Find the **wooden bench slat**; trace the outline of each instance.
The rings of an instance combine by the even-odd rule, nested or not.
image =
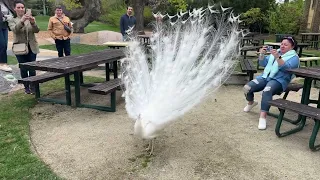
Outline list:
[[[46,73],[39,75],[29,77],[21,79],[18,79],[18,83],[22,83],[26,82],[33,83],[41,83],[55,79],[65,76],[63,75],[65,74],[59,73],[47,72],[49,73]]]
[[[305,116],[317,119],[318,120],[320,120],[320,109],[303,104],[298,103],[287,100],[281,99],[277,99],[275,100],[269,101],[269,104],[272,106],[279,107],[277,108],[283,109],[290,110],[297,113],[302,115]]]
[[[107,81],[98,85],[88,88],[88,91],[91,93],[100,94],[105,95],[110,93],[111,92],[116,90],[117,88],[118,87],[122,85],[122,82],[120,78],[116,78],[118,79],[112,79],[114,80]]]
[[[300,57],[299,60],[302,61],[309,61],[320,60],[320,57]]]
[[[286,89],[285,92],[291,91],[295,91],[296,92],[303,88],[303,84],[294,83],[290,83]]]

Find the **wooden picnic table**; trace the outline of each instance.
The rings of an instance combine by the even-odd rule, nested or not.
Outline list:
[[[304,78],[304,82],[302,94],[300,103],[290,101],[281,99],[278,99],[270,101],[269,104],[278,107],[280,111],[275,131],[278,137],[283,137],[300,131],[304,128],[306,121],[306,117],[310,117],[314,119],[315,123],[312,133],[310,137],[309,144],[310,149],[315,150],[319,149],[319,145],[315,146],[315,141],[320,125],[320,93],[317,100],[310,99],[310,93],[313,80],[320,80],[320,68],[308,67],[304,67],[302,68],[292,69],[288,69],[287,71],[294,74],[298,77]],[[299,114],[297,121],[290,121],[297,125],[295,128],[281,132],[280,133],[280,128],[282,124],[283,116],[286,109],[290,110]],[[308,106],[310,104],[317,104],[317,107]]]
[[[151,35],[149,35],[143,34],[145,35],[138,35],[138,38],[140,38],[144,44],[150,44],[150,41]]]
[[[303,37],[302,38],[301,42],[304,43],[310,43],[312,48],[318,49],[319,39],[320,33],[301,33],[299,34]],[[308,36],[311,36],[311,38],[309,42]]]
[[[298,56],[301,57],[302,55],[303,48],[307,47],[311,44],[307,43],[299,43],[297,44],[298,48]],[[274,49],[276,49],[280,47],[281,45],[281,43],[272,43],[268,42],[264,44],[266,45],[273,46]]]
[[[113,49],[118,49],[122,48],[127,47],[129,43],[127,42],[107,42],[103,44],[106,45],[110,48]]]
[[[249,51],[257,51],[263,46],[243,46],[241,49],[241,53],[243,54],[243,58],[246,59],[247,53]]]
[[[75,107],[84,107],[95,108],[94,106],[90,105],[81,104],[80,86],[83,81],[83,77],[82,72],[88,70],[95,68],[101,64],[105,64],[106,72],[106,80],[109,81],[110,79],[109,63],[113,63],[113,67],[114,78],[117,78],[117,60],[125,57],[125,53],[121,50],[115,49],[109,49],[101,51],[88,53],[88,54],[69,56],[50,59],[42,61],[37,61],[19,64],[19,68],[31,69],[59,73],[63,73],[65,77],[66,81],[66,100],[71,101],[71,94],[70,90],[71,82],[70,80],[68,81],[70,75],[74,75],[75,98]],[[71,106],[71,102],[66,103]]]

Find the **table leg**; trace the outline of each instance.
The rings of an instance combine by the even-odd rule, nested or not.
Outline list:
[[[301,102],[301,104],[305,104],[308,105],[310,101],[310,94],[312,83],[312,78],[305,78],[304,83],[302,95]],[[300,122],[302,119],[305,123],[306,118],[305,116],[299,115],[298,120],[296,121]]]
[[[301,57],[302,55],[302,53],[303,47],[299,47],[299,49],[298,56]]]
[[[105,63],[105,67],[106,77],[106,81],[110,81],[110,72],[109,63]]]
[[[82,86],[83,82],[83,72],[81,72],[79,73],[80,77],[79,75],[80,79],[80,83]]]
[[[70,79],[70,75],[68,74],[66,75],[65,76],[65,86],[66,100],[66,104],[70,106],[71,104],[71,94]]]
[[[118,71],[117,65],[118,61],[113,61],[113,69],[114,79],[118,78],[118,76],[117,69]]]
[[[81,105],[81,101],[80,90],[80,74],[79,72],[75,72],[74,75],[74,79],[75,95],[75,106],[78,107]]]

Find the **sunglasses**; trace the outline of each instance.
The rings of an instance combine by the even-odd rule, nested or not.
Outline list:
[[[293,38],[294,37],[288,36],[283,38],[284,39],[290,40],[295,46],[296,44],[296,43]]]

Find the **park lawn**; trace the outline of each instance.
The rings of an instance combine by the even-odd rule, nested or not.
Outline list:
[[[4,95],[0,95],[0,150],[0,179],[44,179],[48,180],[55,179],[62,179],[57,175],[30,149],[30,137],[29,122],[31,119],[31,114],[29,110],[34,107],[37,103],[33,95],[25,95],[22,90],[20,90],[12,94]],[[44,83],[41,87],[42,94],[49,94],[55,92],[64,90],[64,78],[58,79]],[[107,46],[101,46],[79,45],[72,45],[74,55],[84,53],[105,49]],[[84,76],[85,82],[96,82],[103,81],[103,78],[91,77]],[[9,64],[17,63],[15,57],[9,55]],[[52,49],[56,47],[48,45],[46,49]]]
[[[18,64],[18,62],[15,56],[11,56],[10,55],[6,56],[8,57],[8,62],[6,62],[10,65],[14,65]]]
[[[85,33],[88,33],[98,31],[107,30],[119,32],[119,27],[115,27],[107,24],[95,21],[91,23],[86,27],[85,28]],[[37,24],[41,31],[46,31],[48,26],[48,23],[50,16],[36,16],[36,20]]]
[[[318,50],[311,50],[313,49],[308,50],[304,49],[303,52],[303,53],[312,54],[318,57],[320,57],[320,51]]]

